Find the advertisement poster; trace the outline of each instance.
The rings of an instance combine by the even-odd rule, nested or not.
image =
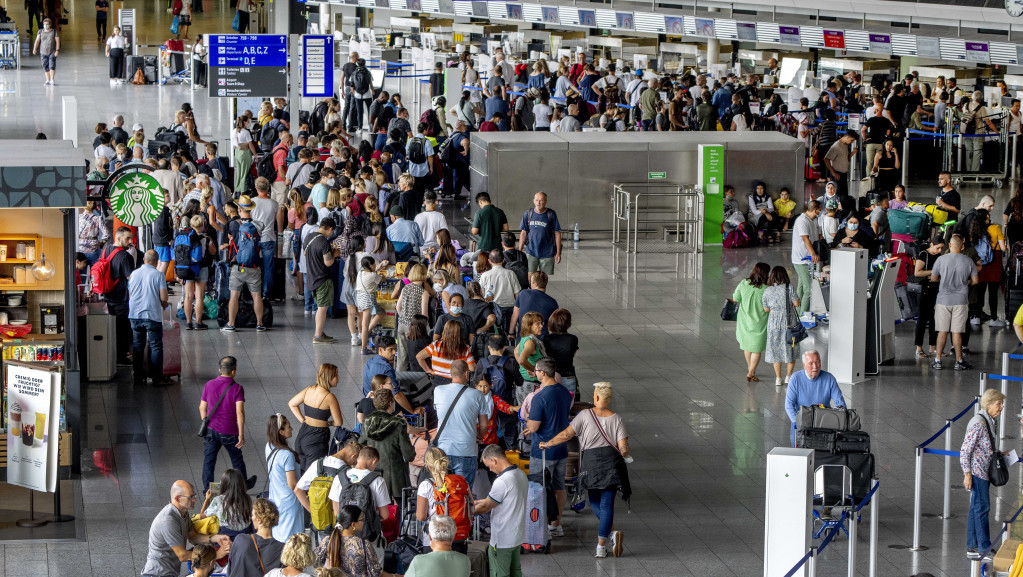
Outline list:
[[[7,415],[9,426],[7,430],[7,481],[11,484],[42,492],[56,491],[58,456],[59,397],[61,386],[60,373],[7,363]]]
[[[700,144],[698,151],[698,183],[704,195],[705,216],[704,221],[704,243],[708,245],[720,245],[723,241],[721,230],[723,218],[723,191],[725,175],[725,150],[723,145],[717,144]]]

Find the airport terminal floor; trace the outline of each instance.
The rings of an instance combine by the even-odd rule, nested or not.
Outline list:
[[[566,514],[566,536],[555,539],[552,555],[523,556],[524,574],[532,576],[749,576],[763,573],[766,453],[789,442],[789,422],[784,410],[785,387],[775,387],[769,366],[760,365],[760,383],[745,383],[743,356],[736,343],[733,324],[718,319],[722,302],[758,261],[788,265],[789,245],[729,251],[714,246],[698,257],[682,279],[658,256],[641,257],[636,277],[613,278],[612,251],[605,239],[584,237],[576,249],[570,240],[548,290],[575,317],[572,332],[581,338],[576,365],[585,398],[596,381],[610,381],[616,390],[612,407],[624,416],[635,461],[630,468],[634,493],[630,512],[620,503],[615,525],[627,535],[622,558],[593,559],[596,521],[590,512]],[[0,576],[138,576],[145,560],[150,521],[167,502],[169,486],[178,478],[199,482],[203,456],[197,408],[202,384],[215,376],[219,357],[231,354],[239,359],[238,381],[245,385],[249,433],[243,451],[248,466],[264,481],[262,422],[273,412],[286,411],[289,397],[314,381],[320,362],[341,366],[340,405],[349,408],[358,398],[364,357],[343,338],[331,346],[312,346],[313,321],[296,301],[287,302],[269,333],[183,332],[183,374],[179,385],[134,388],[124,367],[116,382],[84,385],[81,495],[84,517],[82,541],[0,545]],[[861,384],[842,387],[848,404],[859,411],[864,429],[871,434],[880,482],[879,576],[930,574],[959,577],[968,571],[965,548],[968,495],[961,487],[958,462],[953,465],[952,519],[924,518],[921,543],[929,549],[915,553],[906,549],[912,538],[914,448],[974,399],[981,371],[999,372],[1001,354],[1018,346],[1011,329],[982,327],[974,333],[969,360],[976,369],[935,371],[913,354],[911,321],[896,327],[897,361]],[[0,138],[60,137],[61,96],[78,97],[81,141],[91,142],[90,125],[119,113],[148,129],[167,124],[182,102],[192,102],[200,132],[208,135],[214,125],[225,136],[229,120],[226,105],[183,87],[109,85],[101,47],[95,40],[90,13],[66,28],[54,87],[44,86],[37,57],[25,57],[22,71],[0,71]],[[1016,467],[1009,485],[992,491],[992,528],[1020,505],[1020,468]],[[938,457],[925,460],[923,512],[940,513],[943,466]],[[164,2],[152,1],[140,7],[149,44],[164,40],[167,19]],[[842,535],[817,563],[820,576],[846,574],[846,540]],[[228,29],[226,1],[211,14],[196,15],[192,33]],[[1021,390],[1012,387],[1006,410],[1013,447],[1023,449],[1018,418]],[[802,347],[820,349],[827,368],[827,326],[819,326]],[[867,519],[865,514],[860,537],[858,574],[867,575]],[[909,188],[910,199],[933,196],[934,183],[921,183]],[[964,187],[963,207],[973,206],[988,189]],[[464,222],[460,206],[443,206],[450,222]],[[326,331],[346,337],[343,320],[330,320]],[[966,425],[964,420],[954,428],[953,448],[958,448]],[[1004,206],[1009,191],[996,190],[997,206]],[[550,189],[550,207],[558,209],[558,191]],[[11,2],[14,17],[24,19],[17,2]],[[510,216],[528,207],[503,206]],[[229,462],[222,454],[218,472]]]

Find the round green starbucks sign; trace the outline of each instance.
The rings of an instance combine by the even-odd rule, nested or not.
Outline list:
[[[112,186],[109,195],[111,207],[116,217],[128,226],[142,226],[153,222],[162,210],[165,204],[165,195],[158,181],[151,175],[141,172],[124,174]]]

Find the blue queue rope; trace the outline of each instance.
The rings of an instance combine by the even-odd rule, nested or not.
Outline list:
[[[960,419],[972,409],[979,402],[975,398],[971,403],[964,408],[961,412],[954,417],[940,429],[931,437],[922,443],[918,445],[918,448],[923,448],[925,453],[944,454],[944,451],[938,453],[937,450],[927,449],[927,445],[928,445],[935,440],[949,428],[952,423],[954,423]],[[955,454],[949,456],[959,456],[958,452]]]
[[[1012,525],[1023,511],[1023,506],[1021,506],[1010,519],[1005,522],[1002,529],[992,540],[992,545],[988,547],[985,551],[980,554],[982,558],[994,550],[995,543],[998,543],[1007,529],[1006,525]]]

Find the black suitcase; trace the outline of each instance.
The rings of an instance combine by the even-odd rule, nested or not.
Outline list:
[[[228,263],[224,261],[215,262],[213,289],[218,303],[225,303],[230,299],[229,284],[230,267]]]
[[[825,451],[815,451],[814,460],[814,467],[817,468],[823,465],[844,465],[850,469],[852,476],[852,496],[855,504],[860,503],[870,490],[875,471],[875,463],[874,456],[869,453],[839,453],[835,454]],[[833,494],[839,490],[829,486],[825,492]]]
[[[834,452],[835,443],[837,438],[837,432],[833,429],[828,429],[806,428],[796,432],[796,447],[823,451]]]
[[[235,321],[235,328],[253,328],[257,326],[257,321],[251,297],[247,291],[242,291],[240,294],[238,310]],[[219,302],[218,321],[218,326],[223,327],[228,324],[229,314],[229,301]],[[264,299],[263,304],[264,314],[263,316],[264,326],[268,328],[273,326],[273,311],[272,304],[268,301]]]
[[[269,300],[274,301],[284,301],[286,297],[286,291],[287,283],[285,274],[287,267],[287,260],[276,256],[273,261],[272,272],[272,284],[269,296]]]
[[[1023,288],[1019,289],[1008,289],[1006,299],[1006,318],[1012,319],[1023,304]]]
[[[870,438],[868,433],[861,431],[837,431],[833,451],[836,453],[870,453]]]
[[[145,66],[144,57],[139,55],[128,55],[125,59],[125,80],[130,81],[134,78],[135,74],[138,69],[143,69],[143,74],[145,74],[144,70]]]

